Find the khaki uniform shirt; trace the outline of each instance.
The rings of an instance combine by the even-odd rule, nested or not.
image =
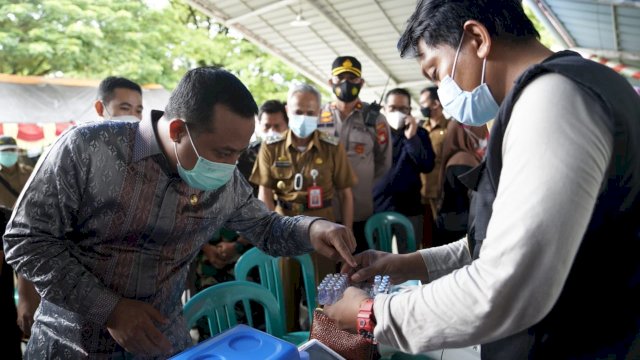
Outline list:
[[[3,168],[0,170],[0,174],[11,186],[16,192],[20,193],[30,176],[33,169],[29,166],[18,163],[18,167],[14,166],[10,168]],[[0,205],[10,208],[12,209],[18,197],[14,195],[0,182]]]
[[[318,129],[328,134],[339,137],[341,143],[345,148],[350,164],[358,179],[357,184],[353,187],[354,205],[354,222],[366,221],[373,212],[373,185],[376,179],[380,178],[390,169],[392,161],[392,147],[389,127],[385,118],[382,114],[377,117],[375,127],[365,125],[364,112],[369,108],[367,103],[358,102],[353,112],[345,119],[341,119],[339,110],[332,104],[324,105],[318,125]],[[341,215],[336,212],[338,221],[342,219]],[[341,207],[334,206],[338,211]]]
[[[441,197],[440,180],[440,175],[441,169],[443,144],[447,131],[447,126],[450,121],[444,118],[433,127],[431,127],[430,121],[426,121],[423,127],[429,132],[429,136],[431,141],[435,156],[435,162],[433,170],[427,174],[421,174],[422,185],[421,194],[425,204],[430,199],[437,199]]]
[[[336,189],[340,190],[352,187],[355,181],[353,173],[346,156],[344,148],[339,142],[338,138],[325,134],[319,131],[315,131],[306,149],[302,153],[293,143],[291,131],[286,131],[281,138],[269,139],[261,147],[250,180],[254,184],[272,189],[278,200],[288,203],[286,209],[278,205],[275,211],[288,216],[301,214],[322,217],[334,221],[335,217],[333,212],[332,203]],[[315,180],[316,185],[322,188],[323,198],[323,209],[308,209],[307,204],[307,188],[313,185],[313,179],[310,173],[313,168],[319,172]],[[294,190],[294,179],[297,173],[303,174],[302,190]]]

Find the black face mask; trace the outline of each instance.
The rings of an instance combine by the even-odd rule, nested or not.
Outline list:
[[[421,114],[426,118],[430,118],[431,116],[431,109],[428,107],[421,107],[420,110]]]
[[[351,102],[357,98],[359,94],[362,84],[354,84],[347,81],[345,81],[337,85],[333,84],[333,91],[337,98],[342,101],[347,103]]]

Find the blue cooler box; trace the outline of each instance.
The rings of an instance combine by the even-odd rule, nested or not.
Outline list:
[[[245,325],[240,324],[214,337],[200,343],[170,358],[173,360],[218,360],[263,359],[303,360],[308,358],[306,354],[299,353],[297,347],[290,343],[258,330]]]

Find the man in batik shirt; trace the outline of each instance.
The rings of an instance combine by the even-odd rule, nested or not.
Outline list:
[[[180,300],[190,263],[215,231],[223,227],[236,231],[253,244],[270,255],[297,255],[315,250],[336,259],[340,258],[355,266],[351,252],[356,248],[352,234],[343,226],[306,216],[285,217],[269,211],[252,193],[252,189],[235,167],[238,157],[246,147],[254,130],[255,102],[246,87],[232,74],[222,69],[205,67],[189,71],[175,89],[164,112],[152,111],[152,117],[139,122],[96,122],[80,125],[64,133],[41,159],[16,206],[4,237],[4,248],[7,261],[15,270],[33,283],[42,297],[25,355],[34,359],[57,358],[128,358],[132,355],[165,358],[186,348],[191,343]]]

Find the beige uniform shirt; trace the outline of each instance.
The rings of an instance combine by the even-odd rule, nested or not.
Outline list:
[[[389,127],[385,118],[381,113],[377,118],[375,126],[365,126],[364,112],[369,108],[367,103],[358,102],[353,112],[345,119],[341,119],[339,110],[332,104],[324,105],[318,125],[318,129],[328,134],[339,137],[341,143],[345,148],[349,161],[358,181],[353,187],[354,205],[354,222],[366,221],[373,212],[373,183],[390,169],[392,161],[392,147]],[[338,221],[342,219],[341,215],[336,211]],[[340,207],[333,205],[339,211]]]
[[[429,199],[437,199],[441,197],[440,180],[440,173],[441,169],[443,144],[447,131],[447,126],[450,121],[444,118],[432,127],[429,120],[423,126],[429,133],[430,140],[435,154],[435,162],[433,170],[427,174],[421,174],[422,184],[421,194],[425,205]]]
[[[249,180],[254,184],[272,189],[279,201],[287,202],[288,210],[278,205],[275,210],[284,215],[297,215],[301,214],[326,218],[330,220],[335,220],[332,207],[332,200],[337,190],[353,187],[355,179],[345,153],[344,148],[337,138],[323,133],[319,131],[315,131],[306,149],[301,152],[293,143],[291,131],[286,131],[281,138],[267,140],[261,147],[251,176]],[[310,171],[315,168],[319,173],[315,180],[316,185],[322,187],[323,197],[323,202],[328,204],[321,209],[307,209],[307,188],[315,183]],[[297,173],[303,174],[302,190],[294,190],[294,178]]]
[[[16,192],[20,193],[29,178],[33,169],[29,166],[21,164],[17,166],[13,166],[10,168],[4,168],[0,169],[0,174],[11,186]],[[14,195],[0,182],[0,205],[10,208],[12,209],[18,197]]]

